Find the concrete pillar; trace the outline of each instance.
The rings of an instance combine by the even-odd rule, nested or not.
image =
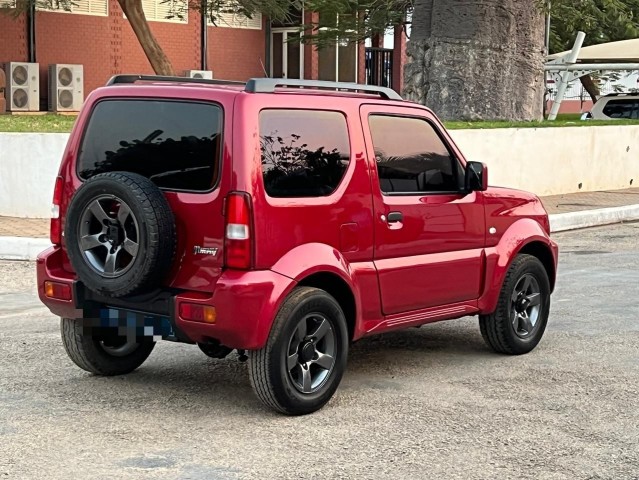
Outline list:
[[[7,89],[6,81],[6,77],[5,73],[3,69],[0,69],[0,114],[2,114],[6,112],[6,106],[5,93]]]
[[[304,78],[310,80],[317,80],[319,77],[319,57],[317,48],[313,45],[307,44],[304,47]],[[310,12],[304,11],[304,24],[311,25],[317,25],[319,21],[319,12]]]
[[[392,81],[393,89],[401,94],[404,84],[403,72],[407,59],[407,39],[403,25],[394,26],[394,41],[393,56]]]

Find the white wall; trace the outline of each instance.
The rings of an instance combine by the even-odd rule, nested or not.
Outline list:
[[[0,133],[0,216],[14,216],[40,218],[46,218],[50,215],[54,185],[63,152],[68,138],[68,134]]]
[[[569,127],[561,128],[469,130],[450,131],[452,136],[468,160],[485,162],[489,167],[489,185],[506,186],[531,191],[541,196],[586,191],[628,188],[632,186],[639,187],[639,126],[601,126],[597,127]]]
[[[489,167],[490,185],[506,186],[532,191],[540,196],[585,191],[629,188],[631,178],[634,186],[639,186],[639,126],[608,126],[529,129],[454,130],[451,135],[469,160],[485,162]],[[68,134],[36,134],[0,133],[0,215],[42,218],[49,217],[54,183]]]

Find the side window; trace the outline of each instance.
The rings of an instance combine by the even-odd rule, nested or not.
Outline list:
[[[341,113],[336,112],[309,110],[264,110],[259,114],[262,173],[267,194],[272,197],[312,197],[327,196],[334,192],[340,183],[347,169],[350,158],[350,147],[346,119]]]
[[[628,119],[637,118],[635,113],[632,112],[636,110],[636,104],[634,100],[625,99],[621,100],[610,100],[605,106],[603,110],[603,114],[611,118],[620,119]]]
[[[369,121],[381,190],[385,193],[457,192],[460,187],[458,164],[431,124],[424,119],[378,115],[370,115]]]

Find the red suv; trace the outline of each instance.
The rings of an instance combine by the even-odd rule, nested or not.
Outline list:
[[[89,96],[70,137],[55,188],[51,240],[54,245],[38,257],[39,298],[61,319],[62,340],[69,356],[80,368],[98,375],[124,375],[142,365],[159,339],[197,344],[205,354],[220,359],[234,350],[248,363],[251,383],[261,402],[285,414],[306,414],[321,408],[335,392],[346,367],[349,344],[365,336],[470,315],[478,315],[481,332],[488,345],[501,354],[524,354],[536,347],[545,330],[556,273],[558,247],[549,237],[549,218],[537,196],[524,192],[488,186],[486,166],[466,160],[435,115],[423,106],[405,102],[392,90],[364,85],[292,80],[254,79],[244,83],[141,76],[118,76]]]

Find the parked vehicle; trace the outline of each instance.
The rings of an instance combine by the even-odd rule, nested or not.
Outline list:
[[[591,111],[587,112],[582,115],[582,120],[601,120],[630,119],[635,119],[639,120],[639,94],[625,93],[615,93],[601,97],[594,105]]]
[[[236,350],[248,363],[251,384],[263,404],[286,414],[304,414],[319,410],[333,396],[345,370],[349,345],[364,336],[476,314],[486,344],[502,354],[524,354],[536,347],[545,330],[556,276],[557,246],[551,239],[548,215],[535,194],[488,186],[486,165],[466,160],[435,115],[426,107],[402,101],[394,91],[382,87],[280,79],[254,79],[243,85],[212,80],[119,75],[89,96],[68,141],[55,187],[51,240],[54,246],[40,255],[37,263],[39,297],[61,320],[62,341],[71,359],[81,368],[96,375],[129,374],[146,360],[159,338],[195,344],[207,355],[219,359]]]

